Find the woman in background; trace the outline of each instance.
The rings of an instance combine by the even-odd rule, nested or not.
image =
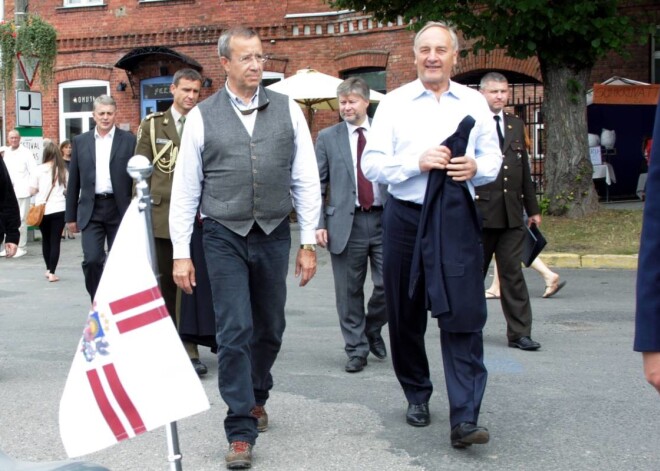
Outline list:
[[[66,168],[68,173],[71,158],[72,150],[72,143],[68,140],[63,140],[60,145],[60,149]],[[61,236],[64,241],[66,237],[67,239],[75,239],[74,234],[70,233],[65,223],[65,226]]]
[[[60,149],[67,171],[68,171],[71,158],[72,150],[72,145],[70,141],[68,140],[64,140],[60,145]]]
[[[50,283],[60,280],[55,274],[60,255],[61,234],[64,227],[65,201],[65,196],[68,174],[60,149],[54,143],[50,142],[44,147],[43,156],[43,163],[39,166],[31,184],[31,194],[36,195],[35,204],[46,204],[44,215],[40,227],[42,238],[42,251],[47,270],[44,274]]]

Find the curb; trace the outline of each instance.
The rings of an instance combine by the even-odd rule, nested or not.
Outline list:
[[[638,255],[582,255],[570,253],[550,253],[543,253],[541,258],[547,265],[562,268],[580,268],[603,269],[616,269],[637,270]]]

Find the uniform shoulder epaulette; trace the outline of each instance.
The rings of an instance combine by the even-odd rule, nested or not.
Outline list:
[[[507,111],[506,111],[503,113],[507,116],[513,117],[516,118],[521,119],[518,115],[511,113]]]
[[[155,112],[151,113],[145,117],[145,120],[149,120],[154,118],[163,116],[166,113],[161,111],[159,112]]]

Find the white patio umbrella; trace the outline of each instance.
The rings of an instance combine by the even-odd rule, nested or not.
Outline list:
[[[308,123],[311,130],[313,110],[338,110],[338,102],[336,94],[338,85],[344,80],[317,71],[313,69],[309,68],[298,70],[296,74],[270,85],[265,88],[287,95],[296,101],[307,111],[308,117]],[[379,102],[384,96],[383,94],[370,89],[370,102]]]

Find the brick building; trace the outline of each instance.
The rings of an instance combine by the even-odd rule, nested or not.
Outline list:
[[[321,0],[290,0],[286,2],[249,0],[29,0],[28,12],[40,14],[58,30],[58,55],[54,82],[50,89],[43,92],[43,136],[59,141],[93,127],[90,102],[102,92],[112,95],[118,102],[118,125],[135,132],[141,120],[148,112],[167,108],[170,104],[167,88],[175,71],[185,65],[198,69],[205,79],[202,98],[209,96],[225,83],[216,48],[218,36],[225,27],[240,23],[256,28],[263,39],[264,51],[272,58],[265,64],[265,78],[270,81],[292,75],[299,69],[310,67],[331,75],[342,77],[357,74],[365,76],[373,89],[386,92],[414,78],[412,43],[413,34],[402,21],[380,24],[363,12],[333,11]],[[460,59],[454,78],[464,83],[476,83],[486,70],[498,69],[523,88],[513,97],[521,103],[518,109],[533,126],[542,96],[540,71],[536,60],[514,60],[498,51]],[[651,41],[647,46],[631,48],[632,56],[625,60],[613,55],[594,69],[593,82],[601,81],[613,75],[622,75],[636,80],[660,82],[660,46]],[[2,135],[14,127],[14,92],[6,92],[6,114]],[[314,133],[338,119],[335,112],[319,111],[314,118]],[[26,1],[4,0],[4,18],[13,19],[16,5]],[[650,0],[643,8],[660,11],[657,1]],[[524,102],[536,103],[527,109],[523,110]]]

